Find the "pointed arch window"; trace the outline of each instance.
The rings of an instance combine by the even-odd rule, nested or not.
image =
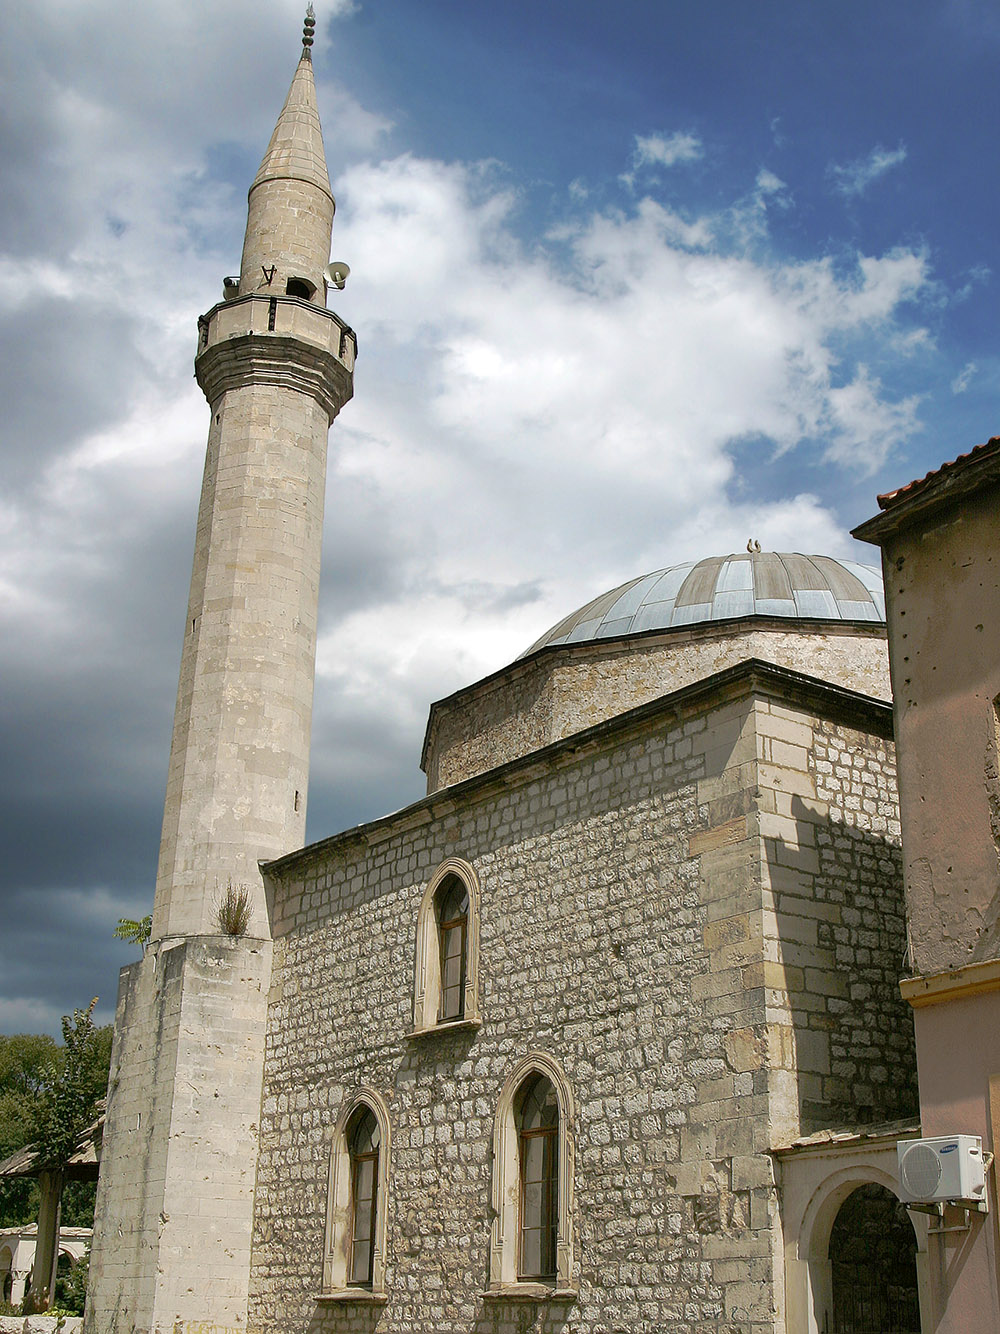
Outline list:
[[[518,1259],[517,1276],[520,1281],[554,1282],[557,1274],[559,1121],[558,1100],[554,1086],[543,1074],[536,1072],[528,1076],[518,1091],[515,1103],[515,1118],[518,1140],[520,1203]]]
[[[468,887],[456,874],[447,875],[435,895],[435,912],[439,949],[440,983],[438,1013],[438,1022],[462,1019],[465,1015],[465,986],[467,973],[469,898]]]
[[[513,1291],[548,1291],[552,1296],[573,1299],[573,1103],[570,1087],[559,1065],[545,1053],[533,1053],[518,1065],[505,1084],[498,1104],[494,1133],[493,1220],[490,1261],[490,1288],[493,1296]]]
[[[378,1207],[378,1175],[380,1132],[376,1118],[370,1108],[362,1104],[357,1110],[347,1132],[351,1172],[351,1241],[348,1274],[350,1285],[371,1288],[372,1281]]]
[[[479,885],[472,866],[458,858],[448,858],[435,872],[425,889],[418,915],[414,993],[414,1034],[422,1034],[447,1026],[477,1027],[480,1022],[478,998],[479,920]]]
[[[367,1088],[359,1090],[343,1109],[334,1132],[329,1169],[328,1198],[321,1300],[384,1300],[389,1138],[389,1121],[386,1105],[375,1091]]]

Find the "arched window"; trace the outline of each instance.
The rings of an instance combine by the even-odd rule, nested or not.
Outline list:
[[[437,1021],[441,1022],[465,1018],[465,987],[467,968],[467,952],[469,896],[467,886],[457,875],[449,874],[441,884],[435,897],[435,911],[439,948],[440,987]]]
[[[4,1247],[0,1252],[0,1301],[7,1303],[11,1302],[13,1289],[13,1255],[10,1247]]]
[[[389,1135],[389,1120],[385,1103],[372,1089],[360,1089],[343,1109],[335,1129],[330,1160],[322,1297],[327,1300],[348,1299],[384,1299]]]
[[[298,277],[292,277],[287,280],[286,287],[286,295],[306,300],[312,300],[316,290],[315,286],[306,280]]]
[[[375,1242],[375,1233],[378,1209],[378,1169],[380,1134],[375,1116],[367,1106],[361,1105],[357,1110],[348,1129],[348,1143],[351,1171],[351,1250],[348,1268],[349,1284],[371,1288]]]
[[[478,1026],[479,888],[474,869],[460,858],[448,858],[437,870],[426,887],[418,914],[417,924],[414,999],[414,1032],[419,1035],[447,1025]]]
[[[528,1076],[518,1091],[515,1101],[515,1119],[518,1137],[520,1198],[518,1280],[555,1281],[558,1226],[558,1194],[559,1106],[554,1086],[542,1075],[536,1072]]]
[[[499,1100],[494,1131],[493,1221],[490,1262],[490,1289],[497,1293],[532,1285],[542,1285],[569,1297],[573,1289],[573,1144],[571,1131],[574,1113],[570,1087],[558,1064],[544,1053],[533,1053],[520,1063],[507,1080]]]

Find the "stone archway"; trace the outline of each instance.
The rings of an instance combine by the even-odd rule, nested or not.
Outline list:
[[[785,1257],[783,1306],[784,1334],[870,1334],[864,1325],[843,1323],[855,1319],[842,1299],[835,1312],[834,1269],[851,1263],[851,1251],[846,1242],[858,1226],[863,1230],[871,1226],[857,1214],[866,1208],[865,1201],[878,1199],[895,1218],[898,1188],[896,1139],[916,1137],[914,1128],[828,1133],[775,1152],[779,1172],[781,1221]],[[905,1250],[913,1256],[920,1308],[927,1309],[927,1218],[919,1213],[911,1218],[902,1211],[901,1224],[910,1229]],[[874,1326],[878,1334],[920,1334],[919,1318],[912,1327]],[[847,1270],[838,1269],[838,1288],[842,1290]],[[885,1194],[872,1193],[873,1186]]]
[[[917,1238],[908,1214],[892,1191],[875,1181],[855,1187],[839,1207],[830,1230],[829,1247],[832,1322],[830,1334],[921,1334],[916,1260]]]
[[[12,1300],[13,1282],[13,1255],[10,1247],[5,1246],[0,1249],[0,1302],[9,1304]]]

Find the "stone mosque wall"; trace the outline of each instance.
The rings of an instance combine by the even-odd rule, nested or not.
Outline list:
[[[760,666],[739,668],[673,701],[660,701],[271,865],[275,941],[254,1232],[249,1328],[415,1334],[536,1329],[588,1334],[774,1330],[783,1254],[770,1149],[784,1137],[831,1123],[853,1082],[870,1088],[873,1120],[908,1101],[910,1082],[892,1034],[909,1020],[890,984],[903,928],[887,708],[875,705],[852,731],[842,717],[853,701],[817,685],[811,692]],[[558,1061],[572,1090],[575,1200],[571,1221],[575,1299],[525,1300],[489,1289],[493,1126],[501,1090],[519,1060],[536,1050]],[[385,1302],[322,1295],[327,1180],[334,1126],[358,1086],[374,1089],[387,1106],[390,1121]],[[474,867],[481,893],[480,1025],[412,1035],[415,937],[419,905],[435,868],[455,855]],[[857,996],[844,951],[862,968]]]
[[[750,658],[772,662],[884,700],[892,698],[884,625],[851,625],[830,621],[813,623],[778,621],[766,626],[757,620],[704,624],[615,641],[598,641],[547,648],[433,705],[422,758],[430,791],[458,782]]]

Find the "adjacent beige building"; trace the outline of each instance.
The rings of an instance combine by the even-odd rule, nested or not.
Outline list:
[[[878,499],[883,512],[856,530],[856,535],[881,545],[887,597],[897,736],[900,748],[900,786],[910,965],[902,992],[914,1010],[923,1134],[930,1136],[978,1134],[988,1152],[997,1152],[1000,1115],[1000,439],[994,439],[927,476]],[[933,1233],[930,1255],[931,1307],[927,1326],[938,1334],[990,1334],[1000,1328],[996,1171],[987,1174],[990,1216],[949,1208]]]

